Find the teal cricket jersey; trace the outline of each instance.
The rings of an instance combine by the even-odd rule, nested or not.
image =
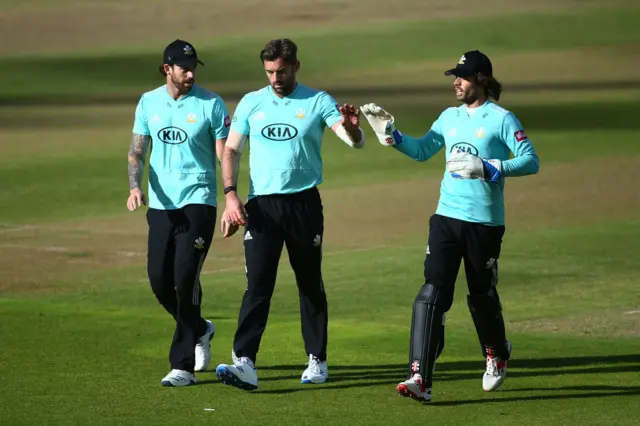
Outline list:
[[[190,91],[176,102],[169,94],[165,85],[143,94],[136,108],[133,133],[152,136],[152,143],[149,164],[149,207],[163,210],[178,209],[190,204],[204,204],[216,206],[217,185],[216,180],[216,158],[215,140],[227,138],[230,124],[228,111],[222,99],[217,95],[195,84]]]
[[[297,193],[314,187],[322,183],[322,169],[321,146],[325,128],[330,127],[342,119],[335,99],[326,93],[298,84],[295,90],[289,96],[282,98],[278,97],[270,86],[247,94],[242,98],[235,111],[231,126],[237,132],[249,136],[249,167],[250,183],[249,198],[262,195]]]
[[[471,222],[481,223],[492,226],[505,225],[504,193],[505,177],[523,176],[538,173],[539,161],[536,151],[524,131],[521,124],[514,114],[488,100],[470,116],[465,105],[446,109],[433,124],[429,132],[421,138],[415,138],[396,132],[394,136],[397,150],[419,161],[425,161],[446,147],[446,158],[458,150],[465,151],[485,159],[497,159],[502,161],[502,177],[498,182],[492,183],[477,179],[455,179],[445,168],[436,214]],[[515,158],[509,159],[512,152]]]

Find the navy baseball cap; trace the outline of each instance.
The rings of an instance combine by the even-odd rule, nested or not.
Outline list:
[[[164,64],[183,66],[187,68],[195,68],[196,64],[204,65],[204,63],[198,59],[196,49],[189,43],[183,40],[177,39],[167,46],[164,51]]]
[[[461,56],[455,68],[445,71],[445,76],[453,75],[457,77],[466,77],[480,73],[481,73],[488,77],[492,76],[492,64],[488,57],[484,54],[477,50],[473,50],[465,53]]]

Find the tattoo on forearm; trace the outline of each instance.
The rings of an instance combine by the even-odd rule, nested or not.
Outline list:
[[[130,189],[140,188],[141,181],[144,170],[145,159],[147,150],[150,140],[150,136],[133,133],[132,136],[132,140],[128,154],[128,172]]]

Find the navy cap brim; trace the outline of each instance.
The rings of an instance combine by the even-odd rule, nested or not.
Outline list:
[[[192,67],[193,67],[197,64],[204,66],[204,63],[198,59],[196,60],[186,60],[182,59],[180,60],[172,61],[171,63],[179,66]]]
[[[458,77],[466,77],[470,76],[474,74],[474,71],[472,70],[461,68],[454,68],[444,72],[445,77],[446,76],[450,76],[452,75]]]

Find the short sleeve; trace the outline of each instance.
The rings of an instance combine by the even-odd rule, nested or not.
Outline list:
[[[342,120],[342,115],[339,110],[339,106],[333,97],[328,94],[323,92],[320,99],[320,109],[322,117],[327,126],[330,127]]]
[[[231,129],[241,134],[245,135],[249,135],[250,131],[249,120],[249,116],[251,112],[252,106],[249,98],[245,95],[238,104],[235,109],[233,117],[231,120]]]
[[[229,116],[228,110],[224,102],[221,98],[217,98],[214,102],[211,114],[211,119],[210,132],[212,137],[217,140],[221,139],[225,139],[228,137],[231,120]]]
[[[431,127],[430,132],[433,132],[434,137],[440,142],[444,143],[444,140],[442,128],[442,123],[444,120],[443,118],[446,112],[442,112],[437,119],[433,122]]]
[[[149,136],[150,132],[148,126],[147,116],[146,118],[145,101],[144,96],[142,96],[139,101],[135,111],[134,123],[132,132],[136,134]]]

